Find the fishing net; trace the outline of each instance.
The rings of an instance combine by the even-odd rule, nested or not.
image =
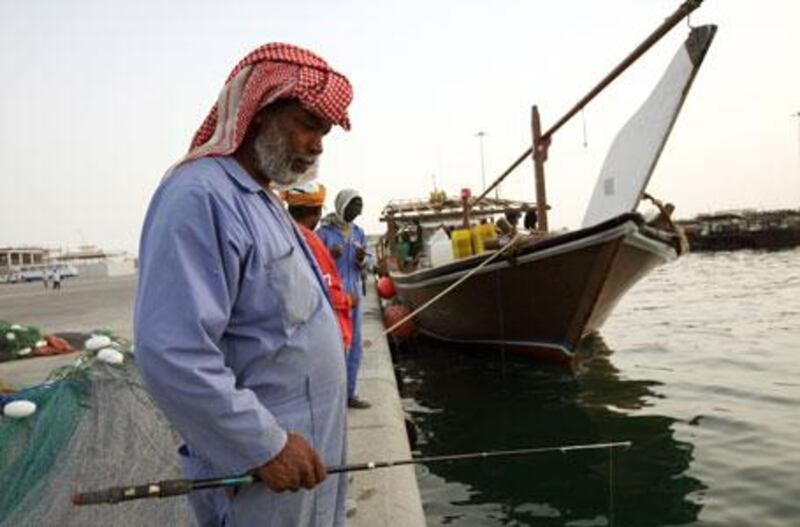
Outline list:
[[[99,360],[90,352],[80,353],[77,363],[54,371],[48,382],[16,393],[3,395],[3,399],[24,399],[36,402],[37,412],[24,419],[0,418],[0,527],[53,525],[66,526],[111,525],[141,526],[166,525],[177,527],[195,524],[186,497],[143,500],[113,505],[78,507],[71,504],[71,495],[77,491],[94,490],[107,487],[181,477],[177,448],[181,441],[145,391],[130,353],[123,351],[124,362],[116,366]]]
[[[31,350],[41,343],[42,335],[38,328],[30,326],[23,326],[0,320],[0,362],[11,360],[30,354]]]

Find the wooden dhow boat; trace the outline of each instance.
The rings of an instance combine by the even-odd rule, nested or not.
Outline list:
[[[687,1],[600,83],[551,128],[542,134],[537,108],[533,107],[532,123],[533,145],[476,199],[465,193],[458,200],[434,192],[429,200],[392,202],[383,209],[381,220],[388,224],[387,234],[379,241],[378,253],[394,283],[399,299],[417,312],[414,319],[422,333],[443,341],[484,345],[497,345],[526,352],[547,360],[570,361],[581,339],[600,329],[626,291],[657,266],[677,258],[685,246],[679,230],[669,221],[669,211],[654,200],[663,213],[653,221],[647,221],[636,211],[654,167],[716,31],[716,26],[694,27],[647,100],[621,130],[608,152],[580,230],[558,233],[548,232],[544,176],[544,164],[552,135],[670,29],[700,5],[700,1]],[[537,211],[538,227],[504,246],[502,242],[476,254],[442,263],[431,260],[431,241],[437,229],[474,229],[509,211],[523,214]],[[537,191],[537,204],[487,198],[488,193],[529,156],[533,157]],[[398,246],[404,244],[408,250],[410,230],[419,254],[398,256]]]

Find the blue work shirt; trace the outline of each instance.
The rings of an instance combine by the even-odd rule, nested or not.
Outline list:
[[[346,394],[344,354],[338,326],[315,261],[282,204],[272,193],[266,191],[231,157],[207,157],[180,165],[163,181],[153,197],[144,223],[140,249],[140,272],[134,319],[136,360],[149,391],[187,443],[181,450],[186,478],[204,478],[243,473],[266,463],[283,449],[289,431],[303,435],[328,466],[345,464],[345,428]],[[275,493],[260,483],[241,488],[233,497],[222,490],[194,492],[191,499],[201,525],[343,525],[346,478],[332,475],[311,491]]]
[[[359,297],[363,294],[362,285],[361,267],[358,262],[356,255],[356,248],[361,247],[366,251],[368,251],[368,241],[362,228],[354,223],[351,223],[349,237],[344,234],[339,228],[332,224],[324,224],[317,229],[316,233],[330,251],[334,245],[339,245],[342,250],[342,255],[335,259],[337,270],[342,280],[345,290],[349,293],[358,293]],[[368,267],[372,257],[368,252],[363,263]]]
[[[357,225],[351,222],[349,235],[345,235],[339,228],[330,223],[325,223],[317,230],[317,234],[329,250],[336,245],[340,246],[342,253],[335,261],[346,292],[356,294],[360,299],[363,295],[362,276],[362,269],[358,261],[356,253],[358,247],[362,247],[366,251],[368,247],[365,232]],[[360,301],[352,310],[351,315],[353,335],[351,347],[347,355],[346,363],[347,369],[347,387],[348,397],[356,397],[358,374],[363,353],[361,319],[362,310]],[[368,252],[364,261],[364,267],[370,268],[372,256]]]

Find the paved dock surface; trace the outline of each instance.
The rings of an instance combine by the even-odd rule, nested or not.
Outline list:
[[[136,281],[136,274],[121,277],[105,278],[70,278],[62,281],[62,288],[58,290],[44,289],[42,282],[11,284],[0,284],[0,319],[24,325],[33,325],[49,333],[68,331],[88,331],[105,328],[110,329],[119,335],[128,338],[132,335],[132,313]]]
[[[0,320],[38,327],[43,333],[74,332],[90,332],[96,329],[109,329],[121,337],[132,338],[132,313],[136,279],[135,275],[110,278],[71,278],[64,280],[60,290],[44,289],[42,282],[10,284],[0,284]],[[18,388],[42,382],[51,370],[76,360],[73,354],[0,363],[0,380]]]
[[[132,338],[132,310],[136,281],[135,276],[97,279],[77,278],[65,280],[61,290],[45,290],[41,282],[25,284],[0,284],[0,320],[39,327],[43,332],[50,333],[69,331],[88,332],[94,329],[110,329],[123,338]],[[381,334],[382,328],[378,303],[373,287],[369,287],[369,294],[364,303],[363,331],[364,353],[359,379],[359,395],[374,404],[369,410],[348,410],[348,455],[350,463],[410,458],[410,451],[405,429],[403,413],[386,340]],[[348,519],[348,525],[354,527],[382,526],[417,527],[425,524],[419,491],[412,465],[352,473],[350,496],[356,503],[355,510]],[[18,387],[41,382],[52,369],[73,361],[75,356],[71,354],[0,363],[0,380]]]
[[[404,416],[386,338],[382,335],[383,327],[376,294],[373,287],[368,287],[369,293],[363,304],[363,332],[364,352],[357,385],[358,395],[372,403],[372,408],[365,410],[348,410],[348,442],[350,463],[406,459],[411,457]],[[347,525],[363,527],[374,526],[397,526],[410,527],[426,525],[420,495],[413,465],[395,467],[354,473],[350,488],[350,494],[356,501],[357,509]]]

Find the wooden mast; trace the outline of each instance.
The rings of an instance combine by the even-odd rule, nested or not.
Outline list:
[[[544,169],[544,163],[547,159],[547,155],[550,142],[550,136],[544,137],[542,135],[540,117],[538,108],[535,104],[532,108],[531,124],[532,122],[532,156],[533,160],[536,189],[537,219],[537,229],[546,232],[548,231],[547,202],[546,195]]]

